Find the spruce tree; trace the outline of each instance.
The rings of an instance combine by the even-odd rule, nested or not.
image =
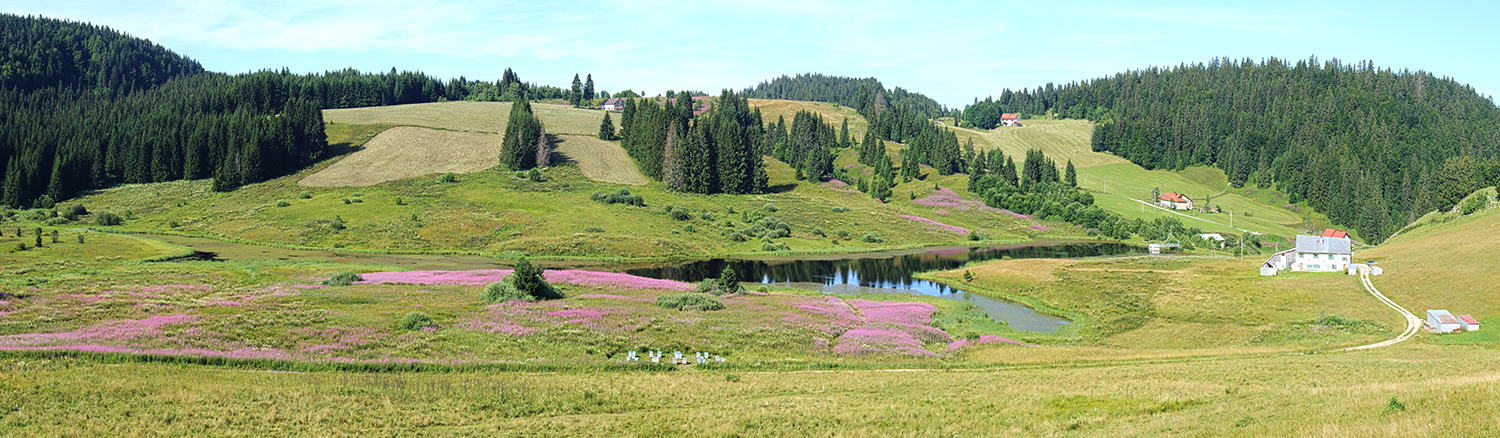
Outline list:
[[[1073,187],[1077,187],[1077,176],[1075,167],[1070,158],[1066,165],[1065,181],[1069,186]]]
[[[595,85],[591,74],[588,74],[585,82],[583,86],[582,95],[583,100],[581,104],[590,104],[592,100],[596,97],[595,90]]]
[[[606,111],[600,126],[598,137],[602,140],[610,141],[615,140],[615,128],[610,116],[609,112]]]
[[[582,82],[579,76],[575,73],[570,90],[569,103],[576,107],[581,105],[583,86]]]

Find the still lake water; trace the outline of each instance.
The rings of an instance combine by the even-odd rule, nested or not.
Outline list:
[[[734,267],[742,282],[772,284],[835,293],[916,293],[972,303],[998,321],[1006,321],[1013,329],[1052,333],[1069,320],[1040,313],[1022,304],[972,293],[941,284],[913,278],[916,273],[957,268],[969,262],[1005,258],[1072,258],[1145,252],[1145,248],[1117,243],[1038,241],[1030,243],[994,246],[942,247],[847,255],[811,255],[734,259],[709,259],[685,263],[612,265],[593,262],[541,261],[546,268],[622,272],[645,277],[696,283],[706,278],[717,278],[726,266]],[[391,265],[414,270],[464,270],[509,268],[509,261],[479,256],[457,255],[377,255],[342,253],[334,251],[284,249],[225,242],[210,239],[174,236],[143,236],[193,248],[205,260],[269,259],[274,260],[318,260],[334,263]]]

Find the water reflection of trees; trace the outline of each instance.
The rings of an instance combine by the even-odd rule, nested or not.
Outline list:
[[[629,269],[625,272],[635,275],[689,282],[698,282],[708,278],[717,278],[726,266],[732,267],[743,282],[783,283],[787,282],[820,283],[825,285],[844,284],[855,284],[866,287],[907,288],[921,281],[913,279],[914,274],[927,271],[954,269],[968,262],[1004,258],[1055,258],[1082,257],[1140,252],[1140,248],[1118,243],[1104,243],[992,248],[976,247],[965,250],[941,250],[893,257],[828,260],[741,260],[711,259],[675,266]],[[938,293],[950,293],[950,288],[937,284]]]

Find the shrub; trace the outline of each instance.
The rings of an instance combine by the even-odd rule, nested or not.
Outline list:
[[[49,195],[43,195],[34,202],[33,208],[42,209],[51,209],[55,206],[55,202],[53,198]]]
[[[849,240],[850,233],[846,230],[839,230],[837,233],[838,237],[842,240]]]
[[[436,327],[437,325],[428,314],[420,312],[412,312],[405,315],[398,324],[399,329],[411,331],[419,330],[430,327]]]
[[[735,374],[726,374],[724,379],[728,382],[736,382],[740,381],[740,376]]]
[[[693,216],[684,208],[670,205],[665,207],[664,212],[669,216],[675,220],[682,221],[690,220]]]
[[[57,230],[53,229],[50,233],[51,241],[53,243],[59,243],[59,233]]]
[[[815,227],[812,231],[812,234],[822,237],[826,237],[827,236],[824,230],[819,227]]]
[[[79,234],[76,236],[79,244],[81,244],[85,243],[85,239],[83,234]]]
[[[362,192],[353,192],[351,195],[351,196],[356,198],[361,197],[363,196]]]
[[[715,218],[713,214],[706,211],[702,211],[699,216],[700,219],[706,221],[711,222],[715,220]]]
[[[404,202],[404,200],[400,197],[396,197],[395,200],[395,205],[405,205]]]
[[[321,283],[324,285],[331,286],[347,286],[357,281],[363,281],[362,276],[351,271],[343,271],[334,275]]]
[[[722,272],[721,270],[721,275],[717,283],[719,287],[718,288],[725,294],[733,294],[741,292],[742,288],[739,282],[737,273],[730,267],[726,266]]]
[[[724,305],[722,301],[716,298],[699,294],[685,293],[687,294],[672,294],[659,296],[656,301],[655,304],[661,307],[682,310],[695,310],[710,311],[723,309]]]
[[[339,215],[336,215],[331,225],[335,230],[342,230],[346,229],[345,223]]]
[[[968,240],[973,241],[979,241],[988,240],[989,236],[985,233],[975,230],[971,230],[968,236]]]
[[[842,213],[850,211],[847,207],[837,206],[832,208],[832,211],[836,213]]]
[[[276,203],[276,207],[287,207],[291,205],[290,203],[284,200],[278,200]]]
[[[762,211],[769,212],[774,212],[778,211],[778,207],[771,203],[766,204],[762,206]]]
[[[510,301],[515,301],[534,302],[536,298],[519,290],[511,283],[508,277],[498,282],[493,282],[486,285],[479,297],[480,301],[488,304],[492,304]]]
[[[298,198],[299,199],[310,199],[312,198],[312,194],[310,192],[304,191],[299,193]]]
[[[1478,196],[1474,196],[1464,203],[1461,210],[1463,215],[1471,215],[1483,209],[1489,202],[1489,198],[1487,194],[1479,194]]]
[[[100,226],[117,226],[123,224],[123,220],[120,216],[110,212],[103,212],[96,215],[95,220],[96,224]]]
[[[727,237],[730,240],[734,242],[744,242],[749,239],[743,234],[737,231],[729,233]]]
[[[643,198],[638,195],[632,195],[628,189],[621,189],[616,192],[611,194],[605,194],[598,192],[594,192],[590,197],[591,200],[608,204],[615,204],[617,203],[636,206],[645,206]]]
[[[456,176],[452,173],[445,173],[438,178],[438,182],[447,183],[452,183],[456,182]]]
[[[18,242],[15,247],[16,252],[17,251],[24,251],[28,249],[25,243],[19,242]]]
[[[543,269],[533,264],[523,257],[517,262],[513,274],[509,277],[513,286],[519,291],[538,299],[560,299],[564,296],[543,278]]]
[[[883,238],[876,232],[871,232],[861,237],[861,241],[868,243],[883,243]]]
[[[351,200],[348,198],[343,198],[342,200],[343,204],[347,205],[351,204]]]
[[[513,174],[515,178],[520,179],[524,179],[527,177],[527,173],[524,171],[517,171]]]
[[[683,227],[683,231],[693,233],[691,232],[696,232],[696,230],[694,226],[690,224]]]
[[[82,215],[89,214],[85,206],[81,204],[75,204],[64,210],[61,216],[71,221],[77,220]]]
[[[606,232],[603,228],[590,226],[591,227],[585,227],[584,230],[585,232],[594,233],[602,233]]]
[[[527,177],[530,181],[535,182],[543,182],[544,180],[543,174],[537,169],[533,168],[527,173]]]
[[[362,203],[362,199],[360,198],[354,198],[350,200],[354,203]]]

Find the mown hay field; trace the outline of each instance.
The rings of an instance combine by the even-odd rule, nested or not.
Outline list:
[[[418,126],[448,130],[493,133],[504,133],[511,106],[510,102],[476,102],[460,101],[327,110],[323,114],[326,122],[345,124]],[[597,110],[574,108],[563,105],[533,103],[532,108],[545,125],[548,133],[559,134],[596,135],[606,112]],[[610,118],[618,127],[620,116],[616,114]]]
[[[852,134],[857,134],[856,140],[862,140],[869,123],[856,110],[833,103],[801,101],[758,99],[749,99],[750,106],[761,109],[763,121],[767,123],[775,123],[779,117],[783,117],[789,126],[792,122],[795,114],[800,111],[808,111],[822,116],[824,122],[838,128],[847,117]]]
[[[500,135],[487,133],[446,131],[410,126],[397,126],[381,133],[364,145],[362,149],[299,181],[299,185],[312,187],[367,186],[382,182],[436,173],[469,173],[497,166],[501,140]]]
[[[630,185],[643,185],[649,183],[648,179],[640,173],[635,163],[624,150],[616,143],[600,140],[596,137],[573,135],[559,135],[554,154],[560,155],[562,159],[576,163],[584,176],[596,181],[610,183]]]

